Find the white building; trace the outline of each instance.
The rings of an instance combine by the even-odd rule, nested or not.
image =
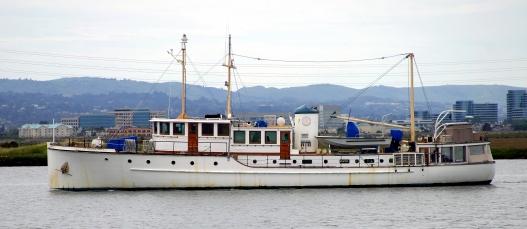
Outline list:
[[[53,137],[53,129],[55,129],[55,137],[59,138],[62,137],[69,137],[74,134],[74,130],[72,126],[61,124],[24,124],[19,130],[19,138],[49,138]]]

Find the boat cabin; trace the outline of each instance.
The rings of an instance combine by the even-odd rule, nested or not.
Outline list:
[[[209,155],[234,154],[253,154],[280,155],[283,159],[288,158],[291,153],[299,153],[292,150],[292,128],[279,121],[280,125],[260,127],[252,125],[249,123],[242,123],[224,119],[170,119],[156,118],[151,120],[152,126],[152,137],[151,141],[156,152],[173,153],[205,154]]]

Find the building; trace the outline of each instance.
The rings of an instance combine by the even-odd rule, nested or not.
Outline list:
[[[79,127],[85,130],[88,129],[99,129],[110,128],[115,126],[115,116],[112,114],[92,114],[90,115],[83,115],[79,116]]]
[[[150,126],[149,120],[152,118],[161,118],[166,117],[166,113],[159,111],[152,111],[152,112],[148,109],[117,109],[113,112],[115,116],[115,128],[119,129],[121,128],[134,127],[145,128],[149,128]]]
[[[507,97],[507,121],[522,120],[526,120],[527,118],[527,91],[525,90],[508,90]]]
[[[498,103],[475,103],[471,100],[464,100],[462,101],[458,101],[453,105],[453,109],[457,111],[462,111],[460,112],[454,112],[452,116],[453,117],[453,121],[458,122],[462,122],[467,121],[467,116],[471,117],[473,122],[480,123],[498,123]]]
[[[55,129],[55,137],[59,138],[64,137],[69,137],[73,135],[74,131],[73,127],[67,125],[61,124],[25,124],[19,128],[19,138],[53,138],[53,129]]]
[[[453,106],[453,110],[454,110],[458,111],[453,113],[453,121],[458,122],[462,122],[466,121],[466,116],[473,116],[474,114],[474,104],[472,100],[464,100],[462,101],[456,101],[454,105]]]
[[[480,104],[476,103],[474,105],[474,112],[473,114],[475,118],[475,121],[481,123],[497,123],[498,121],[498,104],[496,103],[484,103]]]
[[[79,127],[79,117],[69,117],[65,118],[62,118],[61,120],[61,124],[67,125],[73,127],[74,129],[78,129]]]
[[[431,120],[432,118],[432,117],[429,111],[415,111],[414,114],[415,119],[422,120]]]
[[[341,107],[337,105],[332,105],[320,104],[317,109],[318,109],[319,115],[319,121],[318,125],[319,131],[326,133],[337,133],[337,129],[344,127],[345,125],[341,119],[335,118],[331,116],[340,115],[341,113]]]

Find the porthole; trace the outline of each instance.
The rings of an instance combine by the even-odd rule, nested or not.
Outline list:
[[[171,161],[171,164],[174,165],[175,165],[175,161]]]
[[[190,165],[194,165],[195,164],[193,160],[192,162],[191,160]]]
[[[293,164],[296,164],[298,162],[295,160],[293,160]]]
[[[146,160],[146,163],[149,164],[150,164],[150,160]]]
[[[108,161],[108,158],[106,158],[103,160]]]
[[[389,161],[389,163],[393,163],[393,158],[390,158]]]
[[[218,162],[216,161],[212,164],[215,166],[219,165],[218,164]]]
[[[255,164],[257,163],[257,160],[254,160],[252,161],[254,165]]]
[[[357,159],[356,158],[355,163],[359,163],[359,160]]]
[[[382,163],[384,162],[384,159],[381,159],[379,160],[381,164]]]
[[[273,160],[272,163],[275,164],[278,162],[275,160]]]
[[[323,161],[325,165],[326,164],[328,163],[328,160],[325,160]]]
[[[132,160],[130,159],[128,159],[128,163],[132,163]]]

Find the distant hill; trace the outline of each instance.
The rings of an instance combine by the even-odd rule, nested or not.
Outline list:
[[[67,78],[45,81],[0,79],[0,124],[15,126],[28,122],[35,122],[87,113],[107,112],[117,108],[149,108],[153,110],[167,110],[169,87],[172,91],[171,114],[178,114],[179,107],[180,83],[149,83],[140,81],[111,79],[88,77],[81,78]],[[407,88],[401,88],[382,86],[371,87],[358,98],[359,89],[329,84],[315,85],[283,88],[261,87],[245,87],[234,93],[233,98],[233,111],[238,114],[246,112],[267,113],[289,113],[302,104],[315,105],[320,103],[340,105],[343,113],[351,112],[355,116],[376,119],[385,114],[392,113],[392,118],[397,119],[406,117],[408,110],[408,93]],[[480,103],[486,102],[498,103],[502,115],[504,110],[507,90],[524,88],[500,85],[446,85],[425,87],[425,91],[432,105],[433,113],[446,109],[457,100],[473,100]],[[226,93],[223,89],[193,85],[188,85],[188,109],[192,115],[200,116],[206,113],[213,113],[224,112]],[[426,110],[422,88],[416,88],[416,110]]]
[[[88,94],[95,95],[113,93],[146,93],[159,92],[167,94],[172,88],[172,94],[177,97],[180,93],[180,83],[150,83],[141,81],[86,77],[67,78],[45,81],[23,80],[0,79],[0,92],[33,93],[68,96]],[[264,87],[260,86],[241,88],[238,92],[244,99],[258,101],[281,100],[287,99],[301,102],[306,101],[321,102],[340,101],[355,97],[360,90],[343,86],[327,84],[282,88]],[[430,101],[442,103],[452,103],[457,100],[470,99],[476,102],[487,102],[505,104],[507,90],[514,89],[526,89],[524,88],[501,85],[445,85],[425,87],[425,91]],[[382,86],[375,86],[367,90],[362,96],[367,96],[381,98],[387,98],[404,101],[408,99],[407,88],[402,88]],[[209,98],[224,102],[225,90],[217,88],[194,85],[188,85],[188,95],[189,99]],[[416,101],[425,101],[421,87],[415,88],[416,96]]]

